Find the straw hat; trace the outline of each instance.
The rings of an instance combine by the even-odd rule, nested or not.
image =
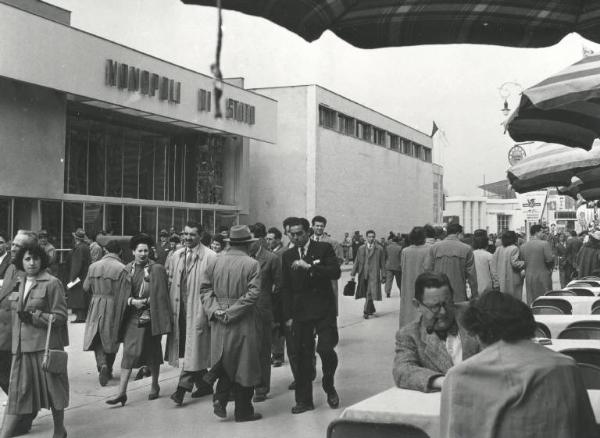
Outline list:
[[[232,244],[252,242],[259,240],[253,237],[248,226],[246,225],[236,225],[231,227],[229,234],[229,238],[225,238],[224,241],[230,242]]]

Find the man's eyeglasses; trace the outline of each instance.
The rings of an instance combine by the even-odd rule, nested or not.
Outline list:
[[[421,305],[426,308],[431,312],[434,314],[438,314],[441,310],[443,306],[444,310],[448,310],[448,308],[450,305],[449,303],[445,302],[438,303],[433,305],[427,305],[425,304],[421,301],[419,301],[420,305]]]

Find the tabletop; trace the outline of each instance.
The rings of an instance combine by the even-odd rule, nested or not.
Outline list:
[[[578,314],[574,315],[534,315],[535,320],[545,325],[550,330],[551,338],[557,338],[560,332],[561,332],[570,324],[577,321],[600,321],[600,315],[585,315]]]
[[[393,424],[407,424],[418,427],[427,433],[430,438],[439,438],[440,413],[441,393],[424,393],[416,391],[397,388],[392,388],[346,408],[341,415],[341,419],[363,422]],[[600,423],[600,390],[587,390],[597,423]]]

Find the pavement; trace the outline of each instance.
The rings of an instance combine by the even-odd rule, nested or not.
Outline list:
[[[266,437],[281,437],[324,438],[329,423],[340,415],[344,408],[393,386],[391,372],[394,353],[394,336],[398,326],[399,292],[394,284],[391,298],[376,303],[377,315],[365,321],[362,316],[363,300],[340,296],[340,316],[338,320],[340,339],[338,347],[339,365],[336,375],[336,386],[341,401],[339,409],[330,409],[320,383],[320,362],[317,363],[318,374],[313,386],[315,410],[294,416],[289,412],[294,403],[294,393],[286,388],[292,380],[288,362],[279,368],[272,368],[271,393],[265,402],[255,404],[255,410],[265,416],[262,420],[250,423],[234,423],[232,402],[228,407],[228,417],[222,420],[213,414],[211,396],[192,400],[188,394],[182,407],[176,407],[169,397],[175,390],[180,370],[164,364],[161,368],[160,381],[161,391],[158,400],[149,401],[150,378],[129,382],[127,405],[123,407],[111,407],[105,404],[106,399],[117,396],[120,353],[117,357],[114,378],[105,388],[99,385],[93,352],[82,352],[84,324],[69,324],[70,345],[67,349],[69,356],[70,406],[65,413],[65,424],[70,438],[85,437],[180,437],[225,436],[229,438]],[[42,410],[35,421],[29,437],[49,437],[52,432],[52,419],[50,411]],[[340,294],[349,277],[350,265],[344,265],[340,283]],[[1,394],[0,406],[6,401],[6,396]]]

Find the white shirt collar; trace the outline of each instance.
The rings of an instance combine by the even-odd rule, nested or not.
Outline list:
[[[1,256],[0,257],[0,264],[1,264],[7,255],[8,253],[8,251],[7,251]]]

